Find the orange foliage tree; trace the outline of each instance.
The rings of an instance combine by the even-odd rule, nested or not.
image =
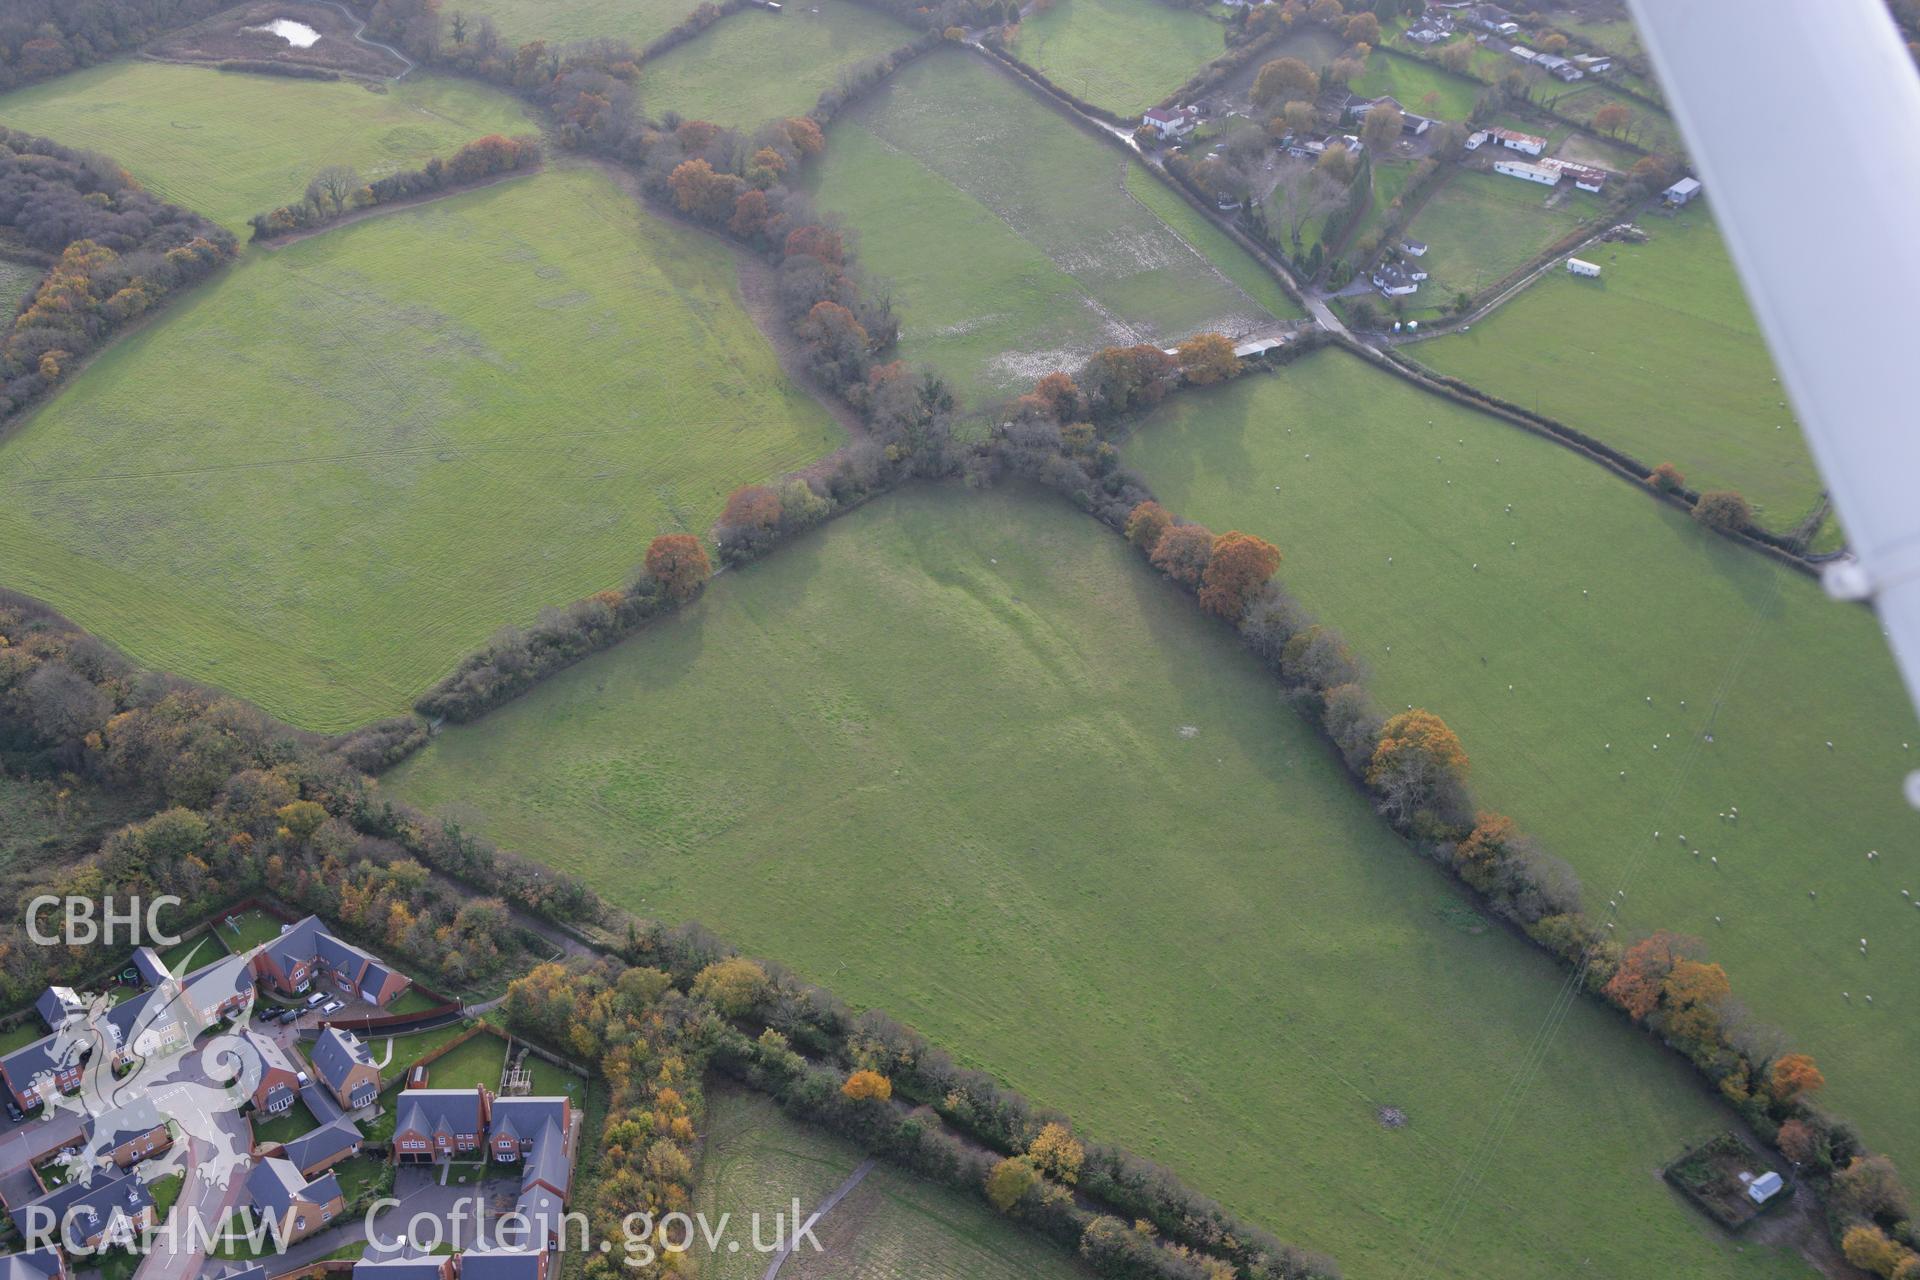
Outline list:
[[[644,562],[647,575],[660,585],[669,599],[679,602],[686,600],[697,594],[711,573],[711,566],[704,548],[697,537],[687,534],[670,534],[656,537],[648,547]]]
[[[1457,736],[1437,715],[1418,707],[1395,715],[1385,723],[1368,767],[1367,781],[1382,798],[1383,808],[1398,821],[1407,821],[1439,801],[1449,789],[1463,783],[1469,770],[1469,759]]]
[[[1198,602],[1210,613],[1229,620],[1237,620],[1244,611],[1249,598],[1273,576],[1283,559],[1278,548],[1255,536],[1231,530],[1215,539],[1203,576]]]
[[[1769,1073],[1769,1090],[1776,1100],[1783,1103],[1791,1102],[1823,1088],[1825,1083],[1824,1076],[1811,1056],[1803,1053],[1791,1053],[1774,1060]]]
[[[1124,529],[1125,536],[1132,545],[1150,555],[1157,547],[1162,537],[1173,525],[1173,517],[1161,504],[1151,499],[1137,504],[1129,514]]]
[[[852,1072],[841,1087],[844,1097],[858,1101],[866,1100],[885,1101],[891,1098],[893,1090],[889,1078],[873,1070],[862,1069]]]
[[[1700,944],[1696,940],[1660,929],[1627,950],[1613,976],[1604,987],[1604,994],[1636,1021],[1645,1019],[1659,1006],[1667,978],[1677,964],[1697,951]]]
[[[1190,587],[1195,586],[1200,582],[1210,559],[1214,540],[1211,532],[1203,526],[1195,524],[1175,526],[1166,530],[1156,544],[1150,558],[1151,563],[1174,580]]]
[[[1194,385],[1207,385],[1232,378],[1242,371],[1242,363],[1234,352],[1232,342],[1222,334],[1211,332],[1196,335],[1176,345],[1176,356],[1187,381]]]

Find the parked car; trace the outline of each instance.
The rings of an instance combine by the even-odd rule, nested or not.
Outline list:
[[[325,1014],[331,1014],[336,1012],[344,1007],[343,1003],[336,999],[327,1002],[321,1007],[321,1012]]]
[[[6,1109],[9,1120],[16,1123],[24,1120],[24,1114],[14,1099],[10,1097],[6,1099]]]
[[[308,996],[305,1002],[305,1007],[311,1009],[323,1003],[328,998],[324,992],[316,992]]]

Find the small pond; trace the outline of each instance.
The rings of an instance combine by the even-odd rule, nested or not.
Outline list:
[[[266,32],[279,36],[296,48],[309,48],[322,37],[318,31],[304,23],[289,19],[277,19],[267,24],[245,28],[246,31]]]

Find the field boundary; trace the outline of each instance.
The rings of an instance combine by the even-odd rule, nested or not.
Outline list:
[[[348,212],[318,225],[264,238],[256,237],[249,242],[268,252],[274,252],[334,230],[359,223],[388,212],[399,212],[478,190],[500,185],[514,179],[535,177],[546,171],[548,166],[543,162],[530,168],[510,171],[490,176],[475,182],[423,193],[398,200],[379,203]]]

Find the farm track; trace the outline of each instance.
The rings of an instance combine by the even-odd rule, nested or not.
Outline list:
[[[387,78],[395,83],[417,69],[417,64],[410,57],[391,45],[364,36],[368,24],[337,0],[314,0],[315,3],[324,4],[340,12],[358,25],[353,34],[357,42],[382,50],[396,58],[405,65],[405,70],[396,75]]]

